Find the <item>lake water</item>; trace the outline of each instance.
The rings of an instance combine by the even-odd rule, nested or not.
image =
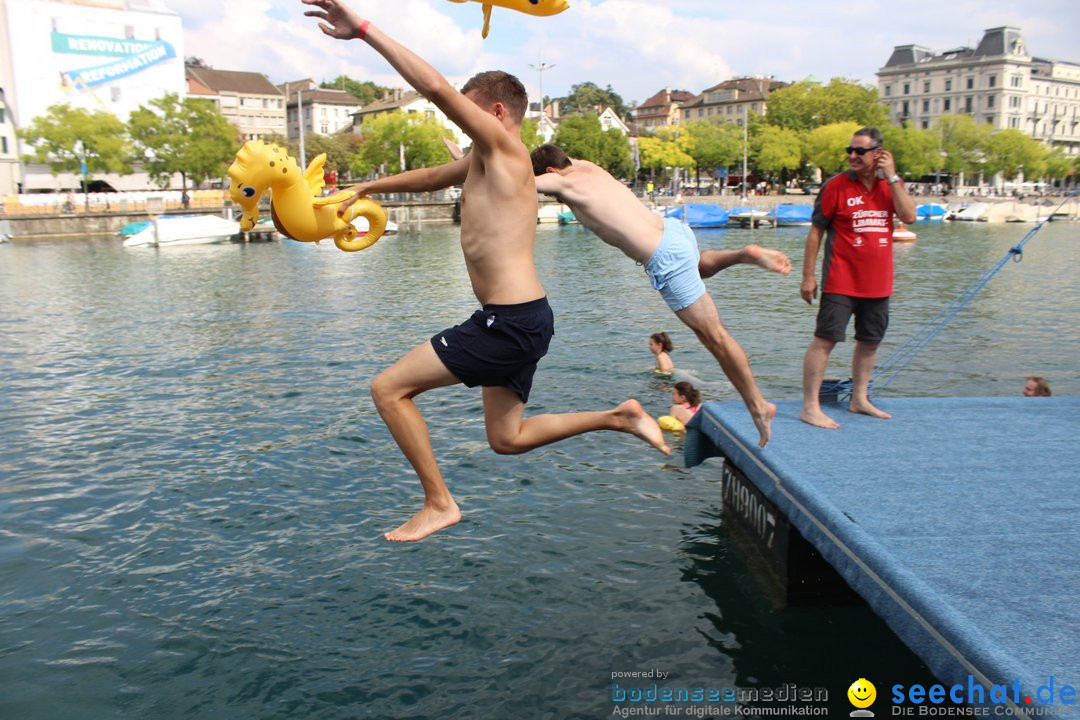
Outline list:
[[[380,537],[419,507],[420,487],[381,422],[367,393],[371,376],[433,333],[463,319],[475,308],[452,226],[430,225],[388,237],[359,254],[293,243],[126,250],[114,239],[0,245],[0,718],[320,718],[605,718],[613,714],[613,673],[660,670],[668,687],[823,687],[835,716],[851,711],[843,693],[859,677],[899,683],[933,682],[927,670],[866,606],[778,609],[768,601],[723,522],[717,461],[687,471],[627,435],[600,432],[513,457],[497,456],[486,447],[478,390],[436,390],[419,399],[447,479],[465,514],[463,523],[416,545],[388,544]],[[669,387],[652,373],[647,335],[665,329],[675,340],[674,361],[713,401],[737,398],[712,359],[666,309],[638,267],[579,228],[540,227],[536,258],[556,314],[557,336],[536,377],[529,413],[607,408],[633,395],[655,415],[667,412]],[[1080,392],[1078,224],[1050,223],[1028,244],[1022,263],[1008,265],[887,388],[890,395],[1018,395],[1027,374],[1046,375],[1057,395]],[[787,279],[749,267],[732,268],[707,282],[727,325],[746,350],[767,398],[798,398],[801,361],[817,311],[797,298],[804,228],[699,232],[701,247],[737,247],[751,240],[789,252],[797,268]],[[1030,225],[917,225],[918,243],[897,248],[897,290],[883,358],[1020,240]],[[846,378],[849,350],[840,346],[831,369]]]

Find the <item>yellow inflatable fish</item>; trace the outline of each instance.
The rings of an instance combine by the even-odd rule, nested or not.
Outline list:
[[[482,4],[484,22],[481,37],[486,38],[488,34],[492,7],[498,6],[536,16],[549,16],[557,14],[565,10],[569,7],[567,0],[472,0]],[[465,3],[470,0],[451,0],[451,2]]]
[[[338,249],[351,252],[363,249],[375,243],[385,231],[387,220],[386,211],[374,200],[362,198],[354,203],[343,218],[337,215],[338,206],[356,193],[345,191],[326,197],[317,197],[324,187],[323,170],[326,157],[325,152],[313,159],[306,170],[302,172],[296,160],[278,146],[258,140],[245,143],[228,170],[231,199],[242,207],[241,230],[250,230],[258,220],[258,202],[268,188],[271,193],[271,215],[278,231],[295,240],[312,243],[332,236]],[[369,229],[362,237],[350,222],[358,216],[365,216],[369,222]]]

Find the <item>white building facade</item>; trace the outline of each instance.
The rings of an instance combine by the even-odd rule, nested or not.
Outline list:
[[[169,92],[185,95],[182,24],[180,16],[159,0],[0,0],[0,83],[3,96],[0,113],[0,194],[17,193],[20,183],[24,190],[66,188],[43,167],[21,167],[19,156],[27,151],[15,141],[14,130],[30,123],[55,103],[91,110],[106,110],[125,122],[132,110]]]
[[[1019,28],[1007,27],[987,29],[977,48],[962,47],[938,53],[917,45],[896,46],[887,63],[877,73],[880,99],[888,106],[891,121],[925,129],[931,127],[944,115],[965,114],[998,130],[1012,127],[1073,155],[1080,155],[1080,64],[1039,58],[1029,54]]]

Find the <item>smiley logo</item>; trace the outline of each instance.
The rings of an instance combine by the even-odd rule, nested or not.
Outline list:
[[[864,678],[860,678],[848,688],[847,695],[849,700],[853,706],[860,709],[864,709],[873,704],[876,698],[876,689],[873,684]]]

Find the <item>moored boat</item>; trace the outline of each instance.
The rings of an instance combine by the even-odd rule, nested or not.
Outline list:
[[[813,213],[813,206],[805,204],[792,204],[787,203],[778,205],[768,212],[767,217],[775,226],[805,226],[810,224]]]
[[[240,234],[239,222],[214,215],[178,215],[176,216],[163,216],[123,240],[123,247],[192,245],[225,243]]]
[[[665,213],[665,217],[676,218],[693,228],[716,228],[725,227],[729,220],[729,212],[717,205],[697,203],[689,203],[671,208]]]
[[[733,208],[729,212],[729,222],[744,227],[748,227],[768,222],[768,212],[762,209],[749,206],[738,206]]]

